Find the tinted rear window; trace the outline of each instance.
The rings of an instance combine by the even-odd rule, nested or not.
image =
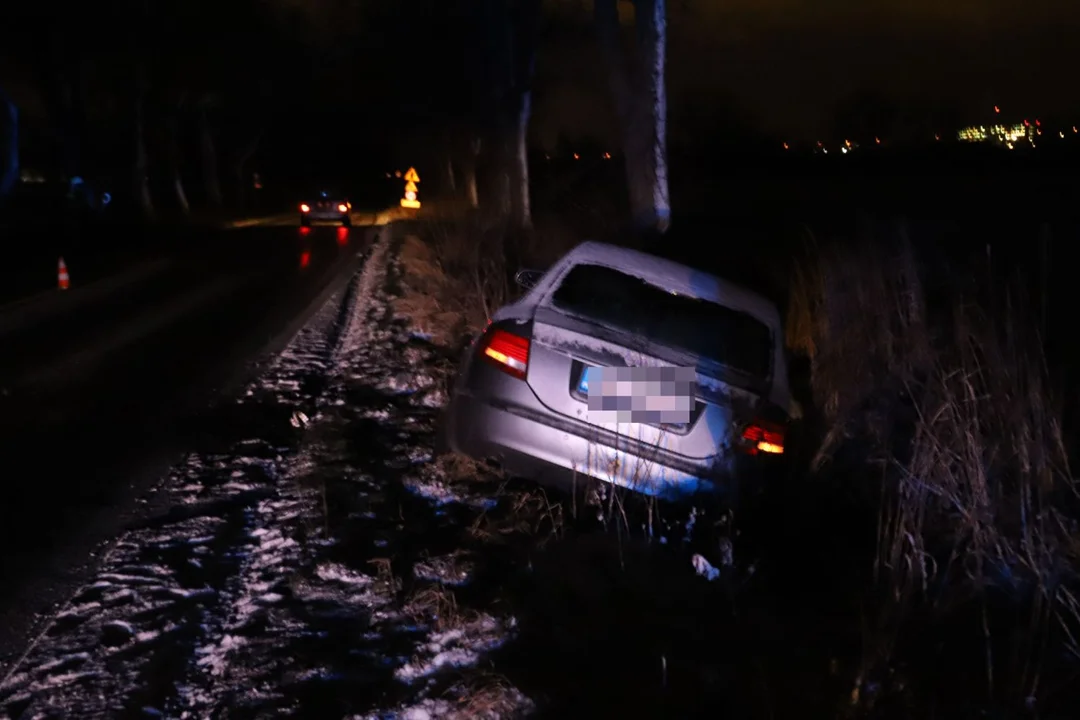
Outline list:
[[[771,332],[767,326],[748,314],[712,302],[674,294],[641,279],[603,266],[584,264],[573,267],[560,284],[553,297],[554,307],[610,327],[646,336],[657,343],[686,350],[762,379],[769,375],[773,349]]]

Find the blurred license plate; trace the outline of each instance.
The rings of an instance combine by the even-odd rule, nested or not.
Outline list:
[[[589,407],[589,420],[593,422],[636,423],[679,426],[689,424],[696,400],[696,372],[694,368],[674,367],[627,367],[607,368],[585,367],[578,383],[578,392],[585,396]]]

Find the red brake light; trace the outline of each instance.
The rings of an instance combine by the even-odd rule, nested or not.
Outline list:
[[[752,455],[760,453],[782,454],[784,450],[785,433],[783,428],[756,421],[745,428],[742,435],[746,452]]]
[[[308,213],[310,210],[310,206],[305,203],[304,203],[300,205],[300,209],[302,213]]]
[[[349,208],[344,204],[339,204],[338,207],[339,212],[343,213],[347,212]]]
[[[483,346],[483,357],[503,371],[522,380],[526,377],[530,342],[528,338],[519,336],[501,329],[495,329],[489,336]]]

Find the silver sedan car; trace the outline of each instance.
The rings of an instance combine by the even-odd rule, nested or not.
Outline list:
[[[784,453],[785,428],[795,409],[789,388],[780,317],[775,305],[761,296],[715,276],[657,257],[604,243],[586,242],[572,250],[546,272],[518,278],[529,289],[521,299],[499,309],[465,355],[445,417],[443,447],[482,460],[492,460],[512,474],[558,484],[591,478],[666,499],[729,491],[746,465],[774,462]]]

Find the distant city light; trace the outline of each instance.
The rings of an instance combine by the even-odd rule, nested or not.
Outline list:
[[[958,140],[965,142],[988,142],[1001,145],[1009,146],[1021,141],[1032,142],[1033,134],[1030,124],[1013,124],[1015,125],[972,126],[961,129],[957,135]]]
[[[573,153],[573,157],[576,161],[580,157],[578,153]]]
[[[786,142],[785,142],[781,145],[783,145],[783,149],[788,150],[789,148],[789,144]]]
[[[995,105],[994,108],[994,112],[996,113],[1000,113],[1000,110],[999,106]]]

